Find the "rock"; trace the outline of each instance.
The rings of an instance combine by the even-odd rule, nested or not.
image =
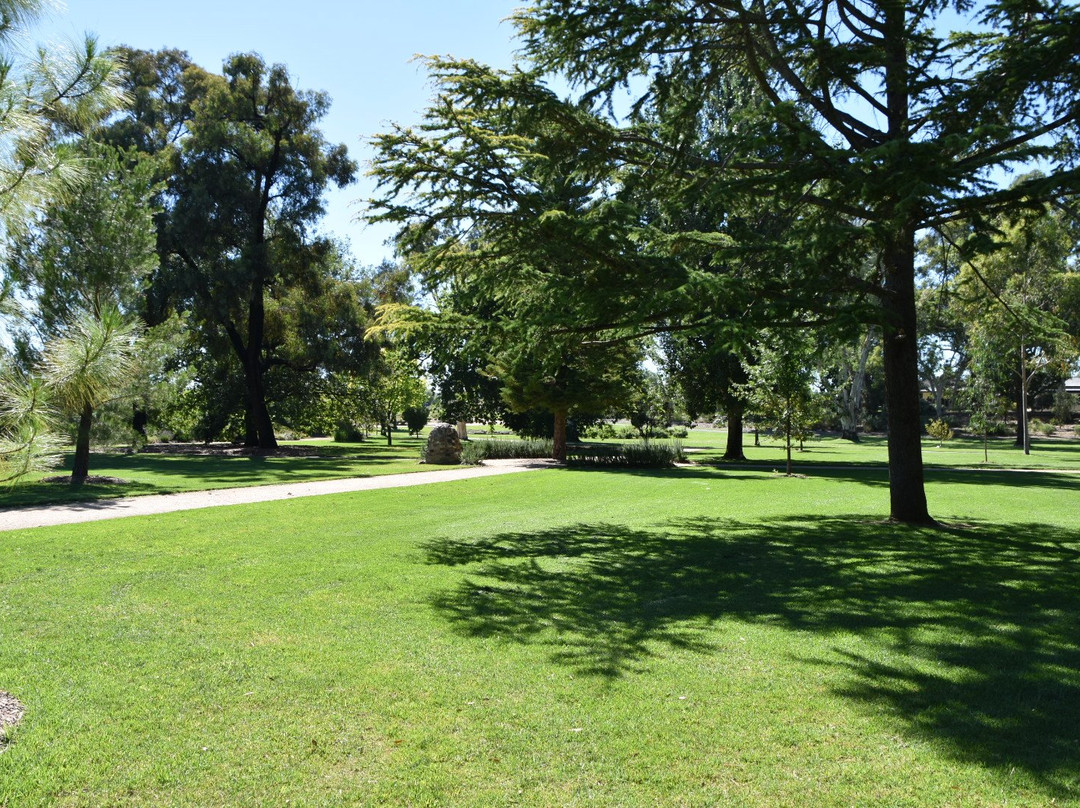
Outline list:
[[[441,465],[457,465],[461,463],[462,447],[456,429],[451,426],[440,426],[435,428],[430,432],[427,442],[424,460],[426,464]]]

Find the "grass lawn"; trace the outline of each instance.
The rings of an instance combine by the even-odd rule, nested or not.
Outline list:
[[[923,462],[928,467],[952,467],[1080,469],[1080,438],[1032,438],[1030,456],[1015,446],[1013,438],[994,438],[990,440],[988,450],[989,462],[984,461],[983,444],[981,439],[961,437],[946,441],[939,447],[937,441],[926,436],[923,441]],[[837,437],[815,438],[806,442],[803,451],[792,450],[793,463],[798,466],[831,465],[840,464],[887,465],[887,441],[882,435],[863,436],[859,445]],[[718,462],[724,451],[727,431],[696,427],[680,442],[691,451],[690,457],[697,462]],[[785,460],[785,451],[782,439],[761,435],[761,446],[754,446],[752,433],[744,436],[744,450],[749,464],[776,464],[782,471]]]
[[[928,476],[931,511],[954,526],[939,531],[886,524],[886,472],[857,466],[793,478],[735,467],[643,472],[552,470],[428,486],[198,511],[0,534],[0,688],[20,697],[28,711],[0,760],[0,806],[190,805],[611,806],[981,806],[1080,805],[1080,475],[942,470]]]
[[[304,481],[405,473],[425,470],[419,460],[423,439],[410,437],[403,431],[394,435],[394,444],[388,448],[384,438],[374,438],[362,443],[334,443],[326,441],[294,441],[282,445],[308,445],[317,447],[319,455],[306,457],[285,457],[237,456],[95,453],[91,455],[90,475],[123,479],[123,484],[85,484],[80,487],[36,481],[23,482],[16,486],[0,486],[0,508],[91,500],[108,498]],[[45,476],[71,473],[71,454],[65,456],[62,465]]]

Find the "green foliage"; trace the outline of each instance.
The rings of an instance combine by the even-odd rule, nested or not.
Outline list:
[[[69,148],[71,135],[86,131],[101,123],[126,100],[121,89],[117,62],[110,53],[102,52],[95,38],[88,35],[80,46],[51,45],[30,50],[29,58],[22,37],[48,5],[40,0],[8,0],[4,3],[0,40],[0,164],[0,229],[6,234],[23,232],[33,223],[34,215],[47,201],[79,187],[85,181],[79,154]]]
[[[950,440],[954,437],[954,433],[950,425],[942,419],[935,419],[928,424],[926,428],[929,435],[933,438],[938,441],[939,448],[945,440]]]
[[[87,407],[94,408],[100,406],[127,382],[131,371],[135,342],[140,330],[138,325],[126,319],[115,309],[106,308],[97,316],[87,311],[68,324],[64,332],[46,344],[40,370],[51,396],[58,406],[69,412],[77,414]]]
[[[41,379],[19,372],[12,368],[0,365],[0,483],[15,482],[29,475],[41,473],[55,466],[59,461],[60,440],[56,437],[57,420],[47,403],[48,393]]]
[[[463,447],[463,463],[474,464],[486,459],[519,459],[550,458],[552,454],[552,441],[548,439],[506,440],[478,440],[474,439],[467,442]]]
[[[402,417],[410,434],[418,436],[429,420],[430,412],[428,407],[421,405],[411,405],[405,407],[402,411]]]
[[[143,312],[143,295],[150,273],[158,266],[154,217],[160,212],[153,200],[162,187],[154,181],[160,166],[155,158],[86,141],[81,147],[84,181],[69,193],[47,205],[37,223],[13,243],[9,269],[14,282],[36,305],[35,319],[42,334],[53,335],[85,310],[98,317],[109,306],[131,315]]]
[[[802,442],[809,436],[812,426],[822,419],[824,398],[814,389],[813,361],[814,345],[808,334],[786,330],[762,332],[762,341],[755,346],[757,361],[748,368],[747,381],[741,390],[758,424],[783,436],[787,454],[787,474],[792,474],[791,451],[793,442]]]
[[[366,431],[352,422],[345,421],[338,424],[335,428],[333,434],[333,438],[335,442],[344,443],[356,443],[365,441],[367,437]]]
[[[567,450],[567,463],[591,466],[602,466],[636,468],[668,468],[679,462],[685,462],[686,457],[681,443],[677,440],[668,442],[650,441],[642,441],[634,443],[610,444],[576,445]]]
[[[334,245],[308,235],[323,212],[323,196],[330,183],[342,186],[352,181],[356,167],[343,146],[327,144],[317,126],[330,106],[326,94],[294,89],[284,65],[267,66],[256,54],[235,54],[226,61],[222,76],[205,76],[199,81],[182,85],[199,95],[189,100],[193,115],[186,123],[168,189],[168,214],[162,221],[163,270],[160,291],[215,336],[208,344],[219,359],[224,352],[234,354],[243,380],[246,440],[271,449],[276,443],[267,402],[267,372],[275,344],[270,341],[274,320],[268,298],[272,291],[295,289],[319,274]]]
[[[1059,390],[1055,392],[1053,403],[1053,416],[1059,423],[1064,424],[1072,423],[1076,406],[1076,396],[1064,390]]]
[[[1054,434],[1055,428],[1054,424],[1045,422],[1037,418],[1033,418],[1028,422],[1028,426],[1030,433],[1036,433],[1041,434],[1046,437],[1048,437]]]

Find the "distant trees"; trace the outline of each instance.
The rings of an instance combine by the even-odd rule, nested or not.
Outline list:
[[[716,3],[571,0],[537,0],[516,15],[534,71],[498,74],[471,63],[431,62],[442,91],[422,130],[398,130],[379,139],[375,170],[384,182],[383,215],[414,227],[441,227],[443,258],[463,246],[462,237],[472,227],[522,235],[547,223],[560,255],[577,252],[603,271],[581,276],[572,288],[557,285],[559,263],[518,260],[545,250],[496,236],[487,257],[529,289],[552,285],[573,304],[565,310],[564,329],[693,327],[736,315],[741,325],[820,325],[873,321],[880,324],[889,422],[890,514],[896,521],[931,524],[922,477],[915,240],[920,231],[962,221],[978,230],[997,212],[1073,190],[1079,185],[1070,161],[1080,69],[1071,58],[1076,9],[1054,3],[984,3],[976,11],[981,28],[953,33],[945,6],[924,2],[880,2],[861,7],[814,2],[772,8],[731,0]],[[727,215],[710,229],[655,230],[620,190],[625,167],[635,169],[635,198],[706,194]],[[706,104],[716,86],[737,77],[750,84],[757,100],[715,127],[720,109]],[[992,171],[1041,159],[1049,173],[1001,190],[989,182]],[[538,77],[554,71],[580,89],[579,101],[561,103],[539,85]],[[553,203],[553,169],[586,192],[577,206]],[[770,227],[744,215],[769,199]],[[704,127],[714,133],[708,153],[690,147]],[[614,114],[625,90],[631,94],[629,117]],[[460,265],[478,271],[477,257],[460,248]],[[597,288],[608,296],[601,308]]]
[[[756,360],[748,367],[747,380],[742,387],[742,392],[757,421],[784,437],[787,476],[792,474],[792,448],[795,442],[801,443],[803,438],[823,416],[821,396],[814,386],[814,345],[807,335],[796,331],[766,331],[753,348]]]

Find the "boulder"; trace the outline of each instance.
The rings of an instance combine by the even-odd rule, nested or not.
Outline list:
[[[426,464],[443,465],[457,465],[461,463],[462,445],[455,428],[451,426],[438,426],[431,430],[427,442],[424,460]]]

